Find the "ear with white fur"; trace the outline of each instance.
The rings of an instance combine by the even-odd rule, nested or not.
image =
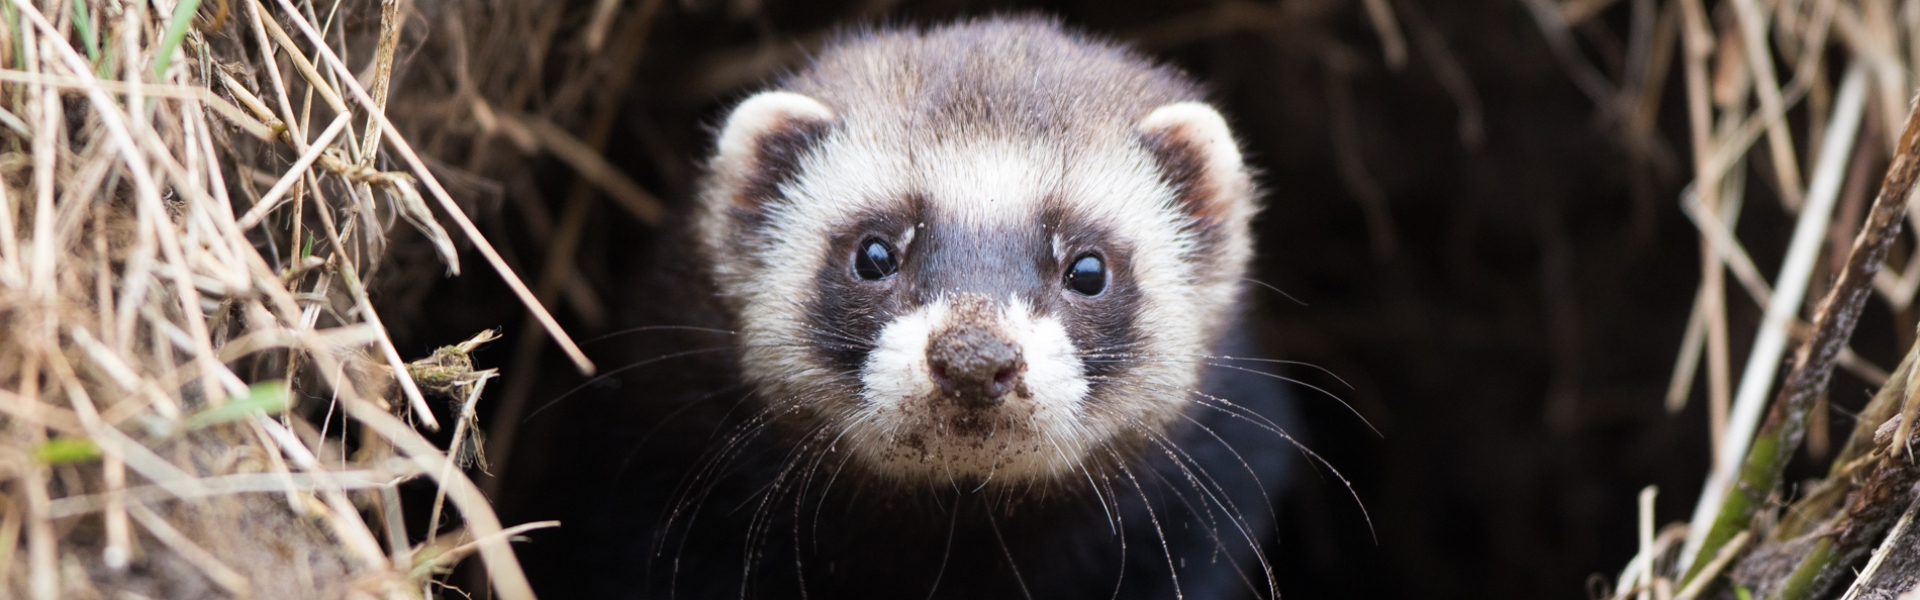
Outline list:
[[[1154,110],[1137,124],[1136,132],[1159,166],[1163,178],[1177,191],[1179,207],[1204,224],[1218,226],[1250,218],[1253,208],[1250,178],[1244,168],[1240,152],[1223,117],[1211,107],[1202,102],[1186,101],[1164,105]]]
[[[729,114],[718,139],[713,167],[715,175],[733,184],[730,200],[737,208],[754,209],[779,195],[779,186],[796,173],[804,156],[831,128],[836,115],[827,106],[805,95],[784,91],[767,91],[752,96],[739,105]]]

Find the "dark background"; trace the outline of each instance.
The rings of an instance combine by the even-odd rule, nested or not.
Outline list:
[[[1315,363],[1340,379],[1306,369],[1293,374],[1344,399],[1302,393],[1307,442],[1352,482],[1357,501],[1331,473],[1304,479],[1285,503],[1274,556],[1283,594],[1296,598],[1582,598],[1596,573],[1612,579],[1635,551],[1635,495],[1645,485],[1659,485],[1658,522],[1685,520],[1709,461],[1702,388],[1682,414],[1668,415],[1662,403],[1699,277],[1698,237],[1677,206],[1690,161],[1678,62],[1668,73],[1652,137],[1632,138],[1576,87],[1521,1],[1389,1],[1409,44],[1406,63],[1393,67],[1360,0],[991,2],[667,1],[635,41],[644,49],[633,68],[617,74],[577,42],[593,3],[531,3],[537,10],[486,15],[550,28],[553,42],[525,61],[541,69],[479,77],[480,94],[547,118],[589,140],[596,111],[611,110],[607,158],[672,208],[684,207],[713,125],[727,107],[838,26],[879,21],[925,23],[997,11],[1040,10],[1101,35],[1130,41],[1208,81],[1266,184],[1268,208],[1258,221],[1258,278],[1292,297],[1257,289],[1251,307],[1277,358]],[[492,459],[509,487],[515,463],[566,437],[531,420],[495,414],[521,394],[521,415],[581,381],[550,345],[526,363],[513,358],[528,329],[518,306],[490,273],[439,280],[433,260],[400,244],[388,268],[421,276],[387,274],[382,295],[403,354],[419,355],[488,327],[505,327],[507,339],[480,353],[482,364],[507,370],[481,405],[487,429],[518,428],[510,453]],[[435,154],[466,158],[467,185],[483,227],[531,282],[555,249],[552,233],[579,181],[565,165],[539,156],[519,169],[498,167],[516,152],[500,138],[481,135]],[[579,340],[595,339],[628,299],[620,295],[657,232],[589,193],[573,263],[585,288],[549,304]],[[1792,224],[1756,175],[1739,233],[1764,273],[1774,272]],[[1625,1],[1575,29],[1581,60],[1616,82],[1630,15]],[[1883,368],[1895,363],[1893,319],[1875,302],[1853,346]],[[1760,311],[1738,291],[1730,293],[1735,367],[1740,366]],[[1844,410],[1862,404],[1864,383],[1842,374],[1834,386],[1833,428],[1852,427]],[[488,32],[470,21],[462,39],[437,28],[421,46],[438,57],[463,39],[485,54]],[[458,85],[433,61],[412,69],[409,84],[429,91]],[[517,41],[497,53],[525,56]],[[502,517],[518,522],[510,495]]]

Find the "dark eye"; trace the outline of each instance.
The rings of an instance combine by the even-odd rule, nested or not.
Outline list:
[[[1075,259],[1068,270],[1065,279],[1066,287],[1083,296],[1097,296],[1105,289],[1107,282],[1107,276],[1104,262],[1096,255],[1088,254]]]
[[[861,279],[871,281],[879,280],[894,275],[898,270],[899,265],[896,250],[888,243],[877,238],[869,238],[861,243],[854,256],[854,273]]]

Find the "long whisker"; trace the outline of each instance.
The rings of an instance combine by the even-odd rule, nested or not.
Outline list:
[[[779,499],[783,485],[795,471],[813,441],[818,439],[828,431],[828,424],[823,423],[802,437],[800,442],[791,447],[782,461],[782,466],[771,480],[750,495],[734,509],[736,513],[757,498],[759,500],[749,520],[746,543],[747,551],[742,558],[743,566],[741,596],[743,600],[746,596],[757,557],[770,535],[773,516],[771,509]],[[803,558],[799,552],[798,523],[796,519],[795,528],[795,564],[802,598],[806,598]]]
[[[825,329],[817,325],[809,323],[805,328],[806,331],[846,343],[853,346],[862,347],[871,347],[873,341],[860,338],[842,331]]]
[[[957,519],[959,512],[959,507],[957,503],[951,512],[948,534],[940,565],[928,594],[928,600],[932,600],[942,580],[950,558],[953,542],[957,528]]]
[[[1313,363],[1302,361],[1249,357],[1239,357],[1224,355],[1203,355],[1202,358],[1218,360],[1226,360],[1256,362],[1270,364],[1279,364],[1311,368],[1334,379],[1350,390],[1356,389],[1353,385],[1342,378],[1331,370]]]
[[[623,478],[634,460],[655,434],[666,428],[672,421],[702,403],[715,397],[740,388],[740,385],[731,385],[713,390],[697,399],[686,402],[680,407],[666,414],[657,421],[652,428],[645,432],[634,442],[633,447],[623,458],[615,475],[616,480]],[[748,397],[744,395],[735,402],[743,402]]]
[[[863,428],[879,417],[871,413],[856,413],[852,416],[847,418],[846,423],[835,437],[821,448],[807,476],[806,489],[811,489],[812,483],[818,470],[832,454],[836,452],[841,440],[847,436]],[[842,457],[828,477],[818,496],[820,501],[815,504],[811,525],[815,542],[814,550],[818,552],[818,544],[821,514],[839,477],[854,458],[855,452],[841,452]],[[855,496],[860,492],[856,487]],[[851,506],[851,501],[845,504]]]
[[[698,516],[698,508],[719,484],[721,475],[745,447],[747,442],[755,438],[758,432],[774,420],[775,412],[784,409],[790,411],[794,409],[794,403],[790,402],[770,403],[752,417],[734,428],[734,433],[719,445],[707,451],[701,462],[701,466],[685,476],[674,507],[663,526],[670,529],[673,523],[684,512],[688,513],[685,529],[691,531]],[[681,545],[683,549],[687,538],[683,536]]]
[[[1195,402],[1197,405],[1213,409],[1234,418],[1241,419],[1267,430],[1286,440],[1313,462],[1322,465],[1342,483],[1361,511],[1376,545],[1378,541],[1377,533],[1374,529],[1370,514],[1350,480],[1327,460],[1263,416],[1218,397],[1209,395],[1197,390],[1186,390],[1190,393],[1224,404],[1224,408],[1204,401]],[[1225,407],[1237,408],[1260,418],[1255,420]]]
[[[807,433],[800,442],[787,449],[786,455],[782,460],[782,466],[775,474],[774,478],[763,484],[732,510],[731,513],[737,513],[756,499],[760,499],[762,505],[773,495],[773,491],[783,484],[786,476],[791,473],[796,465],[797,458],[807,451],[808,447],[807,441],[816,437],[826,430],[830,425],[823,422]]]
[[[1274,292],[1289,300],[1298,304],[1304,308],[1310,305],[1300,300],[1285,292],[1277,287],[1260,280],[1242,277],[1239,281],[1251,283],[1258,285]]]
[[[604,380],[624,372],[661,361],[693,355],[731,349],[728,345],[673,353],[641,361],[605,372],[584,382],[540,406],[523,418],[522,423],[530,422],[534,417],[568,397]]]
[[[815,532],[815,538],[817,542],[818,536],[819,522],[821,509],[825,506],[824,500],[828,495],[839,476],[844,470],[849,462],[853,457],[853,453],[848,452],[829,477],[825,486],[822,488],[821,497],[823,501],[817,505],[815,509],[812,527]]]
[[[675,325],[653,325],[617,330],[583,341],[581,345],[587,345],[613,338],[637,333],[668,330],[677,331],[691,331],[717,333],[736,336],[738,332],[730,330],[697,326]]]
[[[804,557],[801,551],[800,528],[800,513],[806,496],[803,483],[792,495],[794,500],[793,511],[793,543],[795,571],[802,599],[807,598]],[[830,426],[824,423],[804,438],[804,442],[798,445],[789,453],[784,466],[775,479],[776,483],[786,481],[789,477],[812,452],[810,446],[832,431]],[[772,511],[770,509],[776,500],[776,495],[784,486],[776,486],[769,493],[761,509],[756,510],[756,517],[761,523],[759,535],[764,538],[771,530]]]
[[[1278,518],[1273,508],[1273,502],[1260,478],[1259,474],[1237,449],[1218,434],[1211,429],[1183,412],[1179,415],[1188,422],[1220,443],[1242,466],[1254,480],[1267,510],[1270,519],[1277,522]]]
[[[1243,512],[1224,493],[1224,488],[1198,461],[1163,435],[1149,431],[1149,439],[1155,442],[1195,488],[1227,513],[1228,520],[1232,522],[1250,548],[1263,570],[1270,592],[1277,595],[1277,582],[1274,577],[1271,565],[1260,546],[1260,540],[1250,531]],[[1221,539],[1217,526],[1207,527],[1208,537],[1213,540],[1216,550],[1223,553],[1227,552],[1225,540]],[[1258,588],[1236,562],[1228,561],[1230,566],[1247,586],[1250,591],[1258,592]],[[1193,511],[1192,503],[1175,489],[1176,496]],[[1203,502],[1202,507],[1210,523],[1212,510]],[[1200,477],[1205,479],[1204,483],[1195,477],[1196,469]],[[1137,423],[1142,429],[1146,428],[1145,423]]]
[[[1115,524],[1115,536],[1118,540],[1120,545],[1119,569],[1116,578],[1114,590],[1109,600],[1117,600],[1123,588],[1125,577],[1128,551],[1127,536],[1122,532],[1125,528],[1122,514],[1119,510],[1119,498],[1117,493],[1112,487],[1111,478],[1103,475],[1102,481],[1105,485],[1107,495],[1113,498],[1115,509],[1110,513],[1110,518]]]
[[[1121,529],[1116,514],[1118,507],[1117,496],[1114,500],[1114,507],[1110,510],[1106,498],[1101,495],[1099,486],[1095,484],[1092,475],[1092,469],[1084,466],[1081,469],[1089,484],[1089,489],[1094,495],[1106,515],[1111,534],[1118,535]],[[1064,450],[1059,445],[1057,440],[1050,437],[1046,440],[1055,450],[1063,464],[1073,464],[1073,461],[1069,460]]]
[[[994,510],[989,506],[983,506],[983,512],[998,543],[1019,586],[1023,596],[1028,600],[1033,600],[1033,596],[1028,588],[1011,552],[1004,539],[998,526],[997,521],[994,517]],[[955,511],[961,510],[961,505],[956,503]]]
[[[1358,418],[1380,438],[1386,437],[1370,421],[1348,402],[1331,392],[1300,380],[1258,370],[1234,365],[1226,365],[1214,363],[1207,363],[1212,366],[1247,372],[1272,378],[1278,380],[1293,383],[1311,389],[1337,401],[1351,413]]]
[[[709,474],[718,471],[723,463],[730,462],[745,440],[752,436],[740,432],[752,424],[751,420],[735,428],[736,434],[722,444],[707,448],[692,471],[682,476],[673,493],[672,508],[663,520],[654,545],[654,557],[664,555],[675,523],[684,512],[688,518],[684,528],[687,532],[679,537],[669,577],[669,598],[677,597],[677,586],[681,558],[685,553],[687,543],[692,539],[691,533],[706,498],[717,485],[718,477],[708,478]],[[750,390],[735,405],[734,410],[754,394]]]
[[[1184,596],[1179,583],[1179,574],[1175,567],[1172,553],[1164,531],[1152,506],[1152,502],[1147,496],[1144,488],[1131,470],[1127,468],[1124,461],[1117,455],[1113,455],[1116,467],[1132,483],[1140,497],[1161,544],[1165,556],[1176,595],[1176,600],[1184,600]]]
[[[1229,553],[1224,539],[1220,537],[1218,528],[1212,515],[1212,506],[1205,503],[1208,498],[1203,498],[1200,507],[1196,507],[1191,499],[1181,492],[1165,474],[1149,470],[1147,474],[1157,480],[1189,513],[1207,515],[1201,527],[1206,533],[1208,539],[1213,542],[1213,552],[1216,557]],[[1252,581],[1238,563],[1229,559],[1228,565],[1248,589],[1258,595],[1258,588]],[[1210,495],[1212,491],[1207,489],[1190,474],[1183,476],[1194,489]],[[1263,555],[1256,551],[1256,558],[1271,581],[1272,568]],[[1247,539],[1250,545],[1257,545],[1253,538],[1247,538],[1242,528],[1243,539]],[[1242,521],[1238,516],[1234,517],[1237,528]]]
[[[1349,479],[1326,459],[1308,447],[1264,415],[1226,399],[1191,388],[1182,389],[1169,386],[1149,385],[1153,388],[1196,396],[1195,404],[1252,424],[1281,438],[1293,446],[1313,463],[1325,468],[1339,480],[1361,511],[1374,541],[1378,543],[1377,532],[1374,528],[1370,513]]]
[[[990,466],[988,473],[972,491],[978,493],[981,489],[985,489],[992,480],[1000,463],[996,462]],[[999,430],[999,421],[995,420],[992,424],[986,437],[991,440]]]
[[[1329,369],[1313,363],[1302,361],[1253,357],[1239,357],[1227,355],[1167,353],[1148,354],[1128,352],[1115,352],[1116,348],[1104,348],[1098,351],[1083,353],[1078,356],[1084,361],[1108,363],[1115,362],[1185,362],[1192,359],[1243,361],[1306,367],[1331,377],[1350,390],[1355,389],[1353,385]],[[1223,367],[1224,365],[1204,363],[1208,366]]]

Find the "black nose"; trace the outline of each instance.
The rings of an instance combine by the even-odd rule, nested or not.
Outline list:
[[[929,341],[927,353],[933,379],[944,395],[967,405],[985,407],[997,405],[1010,392],[1025,394],[1022,376],[1026,365],[1019,345],[1010,340],[995,328],[985,324],[961,323],[938,332]]]

